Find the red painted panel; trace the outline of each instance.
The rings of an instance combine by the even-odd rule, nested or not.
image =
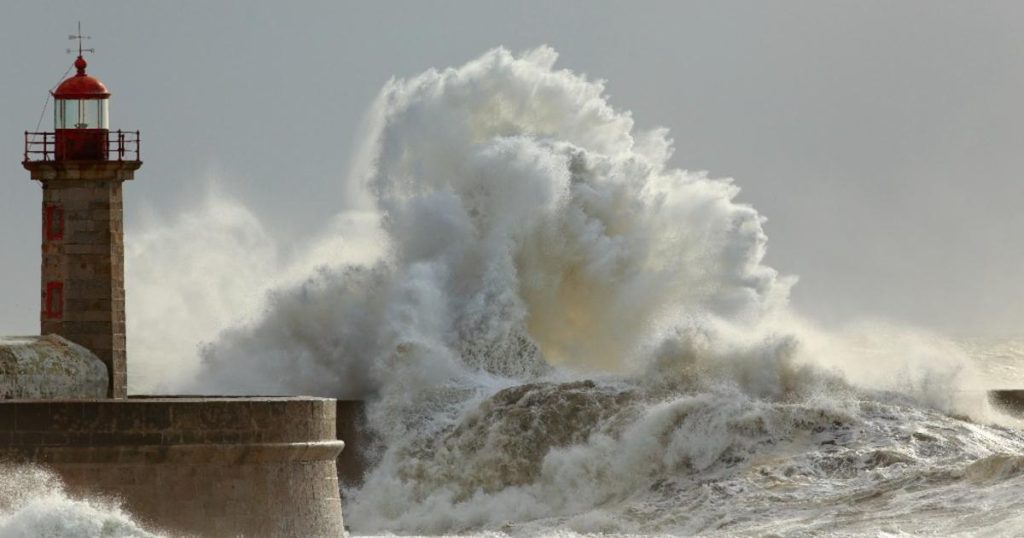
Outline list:
[[[54,204],[44,204],[43,228],[43,234],[46,240],[62,240],[64,233],[64,213],[61,206]]]
[[[46,317],[52,319],[58,319],[62,317],[63,311],[63,283],[58,281],[53,281],[46,284],[46,293],[44,307],[44,312]]]
[[[103,161],[107,160],[109,151],[109,131],[105,129],[56,129],[56,161],[73,160],[86,160]]]

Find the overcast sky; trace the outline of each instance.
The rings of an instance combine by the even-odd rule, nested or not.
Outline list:
[[[142,130],[144,166],[125,190],[126,242],[147,206],[169,216],[199,203],[212,180],[252,209],[282,243],[299,242],[348,204],[343,183],[366,107],[387,79],[460,64],[499,44],[516,51],[548,43],[561,54],[559,66],[606,80],[612,106],[632,110],[639,127],[668,126],[676,142],[675,166],[736,178],[742,198],[768,217],[769,263],[784,273],[800,275],[792,300],[799,310],[829,325],[868,316],[909,322],[956,334],[1022,334],[1024,325],[1024,2],[829,2],[818,0],[795,2],[380,2],[10,2],[0,7],[0,254],[0,334],[38,332],[40,188],[21,167],[22,133],[35,128],[47,92],[74,59],[64,51],[79,19],[91,40],[90,70],[112,89],[111,127]],[[42,127],[52,127],[49,111]]]

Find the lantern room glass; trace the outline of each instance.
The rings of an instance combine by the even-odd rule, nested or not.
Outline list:
[[[108,99],[56,99],[54,108],[56,129],[108,129],[109,118],[108,113]]]

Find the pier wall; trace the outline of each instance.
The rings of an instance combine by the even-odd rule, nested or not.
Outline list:
[[[40,464],[57,472],[71,495],[118,497],[127,511],[149,528],[180,534],[207,536],[342,536],[343,524],[338,485],[336,459],[345,444],[337,439],[335,400],[315,398],[158,398],[115,400],[10,400],[0,402],[0,460]]]

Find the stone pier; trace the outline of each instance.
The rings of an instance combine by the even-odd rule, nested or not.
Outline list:
[[[345,445],[335,435],[335,400],[303,397],[257,398],[175,397],[136,397],[120,400],[0,400],[0,460],[31,463],[50,468],[60,476],[72,496],[118,497],[130,514],[147,527],[179,534],[205,536],[312,537],[344,535],[335,459]]]

